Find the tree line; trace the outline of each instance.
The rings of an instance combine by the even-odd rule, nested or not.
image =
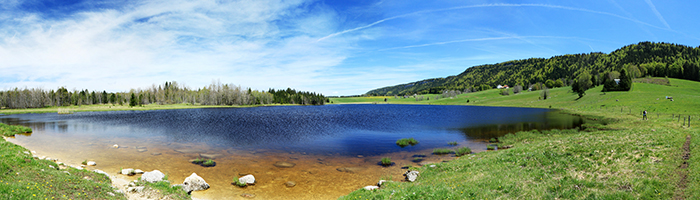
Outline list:
[[[515,60],[494,64],[490,64],[471,67],[458,75],[441,78],[428,79],[420,81],[381,88],[372,90],[365,94],[370,95],[404,95],[438,93],[445,90],[476,91],[493,88],[497,85],[518,85],[525,86],[538,85],[549,82],[556,85],[561,81],[562,86],[569,86],[584,72],[596,78],[592,84],[602,84],[614,77],[619,77],[622,69],[626,70],[626,75],[632,78],[647,76],[666,77],[700,81],[700,47],[692,47],[683,45],[667,43],[642,42],[625,46],[608,54],[600,52],[555,56],[547,59],[543,58],[532,58],[520,60]]]
[[[315,105],[324,105],[328,99],[321,94],[299,91],[289,88],[282,90],[269,89],[268,91],[260,91],[231,84],[225,84],[215,81],[203,88],[192,89],[175,81],[143,88],[133,89],[127,92],[115,92],[79,90],[69,90],[64,87],[53,90],[47,90],[40,88],[16,88],[0,92],[0,108],[5,109],[39,108],[53,106],[60,106],[105,104],[137,106],[149,104],[157,104],[161,105],[170,104],[229,105],[244,105],[271,104],[275,103],[284,104]]]

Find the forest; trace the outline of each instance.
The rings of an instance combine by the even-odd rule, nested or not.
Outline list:
[[[594,81],[593,85],[601,85],[613,79],[619,78],[620,72],[624,69],[631,78],[649,76],[660,77],[677,78],[689,80],[700,81],[700,48],[668,43],[642,42],[625,46],[608,54],[600,52],[555,56],[547,59],[543,58],[532,58],[470,67],[460,74],[443,78],[428,79],[415,82],[380,88],[369,91],[365,95],[375,96],[380,95],[405,95],[437,93],[452,90],[468,92],[494,88],[498,85],[521,86],[526,88],[541,85],[546,82],[561,80],[564,85],[570,85],[582,74],[590,75]]]
[[[132,89],[127,92],[113,92],[109,93],[105,91],[71,90],[61,87],[56,90],[47,90],[39,88],[16,88],[5,91],[0,91],[0,109],[11,109],[38,108],[54,106],[59,106],[105,104],[114,104],[134,106],[149,104],[157,104],[161,105],[168,104],[231,105],[241,105],[274,104],[323,105],[328,99],[321,94],[299,91],[289,88],[282,90],[269,89],[268,91],[261,91],[253,90],[232,84],[222,84],[218,81],[214,81],[207,87],[192,89],[175,81],[140,89]]]

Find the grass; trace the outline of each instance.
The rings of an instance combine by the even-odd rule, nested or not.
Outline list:
[[[402,147],[404,147],[410,145],[412,146],[418,144],[418,141],[413,138],[403,138],[396,141],[396,144]]]
[[[681,197],[687,199],[700,199],[700,119],[700,83],[686,80],[670,79],[670,85],[651,84],[635,82],[630,92],[600,92],[600,86],[587,91],[585,96],[581,99],[567,87],[550,89],[550,99],[538,101],[539,91],[503,96],[498,95],[496,89],[459,95],[456,99],[431,100],[423,103],[453,105],[465,105],[466,99],[471,100],[469,105],[556,108],[589,120],[606,121],[600,124],[587,124],[580,129],[518,132],[496,138],[499,146],[509,146],[510,148],[497,151],[488,151],[461,157],[446,163],[441,163],[432,168],[424,166],[418,169],[420,176],[416,182],[394,182],[386,184],[383,189],[372,191],[357,190],[339,199],[673,199]],[[690,158],[686,169],[679,168],[684,161],[681,157],[686,135],[691,135]],[[678,114],[692,115],[695,126],[689,127],[677,118]],[[686,187],[680,187],[681,174],[687,174]],[[643,109],[648,111],[649,120],[640,120]],[[664,96],[673,96],[674,101],[665,100]]]
[[[448,145],[454,146],[458,145],[458,142],[454,141],[450,142],[448,142]]]
[[[392,163],[391,158],[387,157],[383,157],[381,160],[381,164],[384,166],[390,166]]]
[[[438,148],[433,150],[433,154],[440,155],[453,153],[454,151],[450,149],[444,148]]]
[[[495,150],[495,146],[491,145],[487,145],[487,150]]]
[[[202,163],[202,166],[208,167],[213,166],[215,166],[215,162],[212,162],[214,161],[210,159]]]
[[[168,176],[166,175],[163,180],[153,183],[148,182],[144,181],[140,181],[136,182],[136,186],[146,186],[145,190],[149,188],[160,192],[164,197],[160,199],[164,199],[187,200],[192,198],[183,190],[181,186],[171,186],[168,180]]]
[[[7,137],[15,136],[17,134],[21,134],[32,133],[32,131],[30,128],[22,126],[10,125],[0,123],[0,134]]]
[[[51,161],[35,159],[29,154],[29,150],[2,139],[0,142],[0,199],[127,199],[122,195],[115,192],[111,185],[111,181],[107,176],[89,171],[70,168],[63,170],[58,170],[59,166],[55,163]],[[27,131],[26,127],[20,127],[0,124],[0,131],[5,136],[10,136],[22,133]],[[113,193],[115,196],[108,194]]]

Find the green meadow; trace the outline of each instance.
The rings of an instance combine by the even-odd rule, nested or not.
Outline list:
[[[415,183],[396,179],[374,191],[359,189],[339,199],[700,199],[700,155],[700,133],[697,128],[700,123],[700,82],[670,79],[670,86],[635,82],[630,92],[601,92],[601,86],[588,90],[582,99],[568,87],[549,89],[549,98],[542,100],[542,91],[525,91],[519,94],[501,95],[497,89],[458,95],[454,98],[435,99],[436,95],[424,95],[432,100],[417,101],[413,98],[407,99],[390,97],[364,97],[332,99],[333,103],[382,103],[387,98],[387,103],[408,104],[498,106],[555,108],[594,120],[600,120],[607,123],[584,125],[581,129],[520,132],[498,138],[498,146],[513,146],[510,148],[465,155],[448,162],[418,168],[420,175]],[[648,110],[648,120],[642,120],[642,110]],[[690,136],[690,143],[685,152],[686,136]],[[690,114],[691,118],[690,128],[685,120]],[[685,153],[690,153],[687,160],[683,159]],[[671,95],[674,100],[664,99]]]

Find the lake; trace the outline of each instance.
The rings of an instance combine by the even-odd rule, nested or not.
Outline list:
[[[512,132],[534,129],[566,129],[580,126],[585,121],[581,118],[544,109],[465,106],[408,105],[361,105],[279,106],[244,108],[218,108],[144,111],[84,112],[67,115],[49,114],[28,114],[0,116],[0,123],[30,126],[34,133],[9,140],[49,157],[58,158],[63,162],[78,164],[84,160],[94,160],[99,164],[95,167],[114,175],[121,168],[138,168],[148,171],[156,169],[168,174],[173,183],[180,183],[194,171],[211,184],[212,188],[203,192],[193,192],[193,197],[215,199],[250,193],[264,199],[332,199],[367,185],[372,185],[382,177],[390,176],[397,180],[401,179],[402,166],[417,166],[413,159],[415,155],[425,155],[425,161],[438,162],[455,158],[449,155],[430,155],[434,148],[455,148],[466,146],[477,152],[486,150],[486,140]],[[259,182],[244,189],[230,185],[232,178],[251,172]],[[192,164],[187,160],[199,157],[201,153],[214,155],[217,166],[206,168]],[[395,144],[396,139],[414,137],[420,143],[414,146],[400,147]],[[391,167],[383,167],[376,164],[383,157],[391,157],[395,165]],[[279,161],[295,163],[293,168],[277,168],[273,164]],[[283,184],[288,181],[295,181],[298,186],[288,187]],[[351,172],[340,169],[348,167],[355,169]],[[447,145],[452,141],[458,142],[457,146]],[[120,148],[111,148],[116,143]]]

